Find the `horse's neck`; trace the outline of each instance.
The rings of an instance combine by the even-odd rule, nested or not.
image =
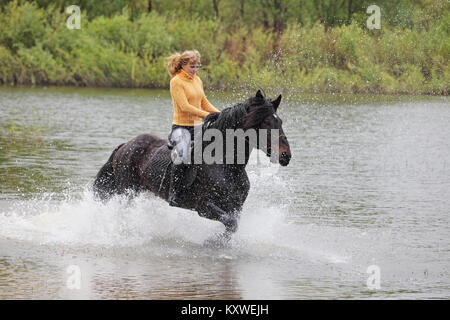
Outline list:
[[[246,138],[245,143],[244,162],[239,156],[239,155],[238,149],[239,143],[238,144],[234,146],[233,157],[233,165],[240,170],[244,170],[247,165],[249,161],[250,156],[253,150],[253,146],[252,148],[249,147],[249,143]],[[224,163],[228,163],[226,157],[227,159],[227,155],[225,151],[224,158]]]

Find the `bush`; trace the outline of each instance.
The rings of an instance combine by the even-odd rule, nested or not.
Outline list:
[[[0,84],[14,84],[15,80],[15,74],[19,73],[20,67],[14,55],[6,48],[0,45]]]
[[[82,9],[82,30],[67,30],[65,23],[68,16],[49,1],[40,1],[45,9],[39,8],[32,2],[14,0],[5,4],[0,14],[0,84],[36,84],[161,88],[168,88],[170,79],[165,68],[165,58],[174,52],[195,49],[200,51],[204,67],[199,74],[208,89],[254,89],[258,87],[307,92],[357,92],[449,94],[450,78],[448,62],[450,57],[450,15],[435,2],[425,8],[436,18],[432,20],[419,17],[417,11],[409,11],[397,19],[391,13],[392,23],[384,23],[381,30],[368,31],[363,22],[367,17],[353,14],[354,20],[345,25],[327,28],[318,22],[305,26],[290,20],[285,22],[286,27],[282,33],[276,35],[271,28],[239,23],[225,23],[219,19],[199,18],[196,14],[179,19],[180,12],[160,14],[154,11],[138,15],[131,1],[114,0],[113,11],[98,10],[105,15],[90,13]],[[88,9],[94,5],[94,0],[83,0]],[[129,6],[123,10],[118,10],[125,2]],[[178,8],[183,5],[170,2]]]
[[[161,17],[155,14],[149,14],[147,15],[142,15],[135,23],[137,26],[135,37],[136,45],[133,49],[143,58],[149,60],[154,60],[160,57],[168,56],[175,48],[175,44],[174,37],[166,30],[166,21]]]
[[[30,84],[35,85],[36,83],[43,84],[64,84],[66,79],[65,68],[57,63],[51,53],[43,49],[41,45],[37,45],[32,48],[20,48],[17,55],[21,62],[23,71],[21,75],[20,84]]]
[[[46,32],[46,21],[44,17],[44,10],[40,9],[33,3],[26,2],[21,5],[19,5],[17,0],[16,0],[6,5],[0,16],[0,43],[2,44],[15,53],[22,47],[30,48],[43,39]]]

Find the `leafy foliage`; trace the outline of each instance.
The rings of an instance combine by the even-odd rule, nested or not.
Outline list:
[[[324,92],[404,92],[422,94],[448,94],[450,90],[450,72],[448,64],[450,52],[450,16],[447,2],[430,0],[394,1],[378,0],[377,4],[382,8],[382,30],[368,30],[365,25],[368,15],[365,11],[372,1],[332,0],[232,0],[226,1],[192,0],[80,0],[82,26],[81,30],[68,30],[65,24],[68,16],[63,10],[73,1],[59,0],[55,1],[41,0],[32,1],[0,0],[0,84],[47,84],[60,85],[168,88],[169,79],[163,60],[173,52],[194,49],[200,50],[204,67],[199,73],[207,87],[221,89],[252,88],[259,86],[295,91]]]

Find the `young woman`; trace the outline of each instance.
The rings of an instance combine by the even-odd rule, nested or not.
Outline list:
[[[168,58],[167,67],[170,77],[171,75],[170,89],[173,105],[173,115],[172,130],[169,136],[169,140],[173,146],[172,157],[173,163],[171,177],[171,183],[169,197],[169,205],[174,206],[179,206],[179,196],[184,182],[185,164],[189,158],[190,145],[193,138],[195,124],[200,124],[205,117],[210,113],[219,112],[207,99],[203,90],[203,84],[200,78],[196,74],[201,67],[200,60],[200,55],[197,49],[174,54]]]

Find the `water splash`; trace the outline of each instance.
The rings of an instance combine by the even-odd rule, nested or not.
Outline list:
[[[125,249],[158,256],[178,255],[187,256],[213,256],[231,259],[243,257],[323,260],[327,262],[339,263],[346,262],[346,258],[319,247],[320,240],[317,236],[312,238],[309,227],[289,222],[285,208],[270,206],[261,203],[257,205],[251,198],[244,208],[238,231],[233,237],[228,247],[218,251],[203,245],[205,241],[224,230],[220,223],[199,217],[195,212],[169,207],[166,202],[149,194],[141,194],[132,200],[119,196],[115,197],[106,203],[96,201],[87,187],[80,198],[67,196],[65,200],[38,199],[16,202],[12,207],[0,209],[0,238],[4,238],[23,241],[29,241],[35,244],[104,249]]]

